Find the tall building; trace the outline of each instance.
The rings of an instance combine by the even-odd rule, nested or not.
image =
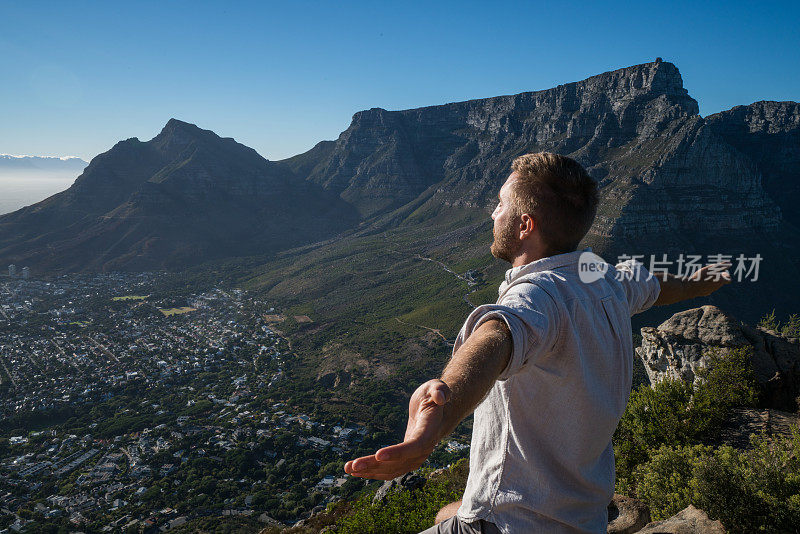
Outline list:
[[[10,264],[8,267],[8,273],[10,277],[16,276],[16,265],[14,264]]]
[[[22,278],[24,279],[28,279],[30,276],[30,271],[29,267],[23,267],[22,270]]]

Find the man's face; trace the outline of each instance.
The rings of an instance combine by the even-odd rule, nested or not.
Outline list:
[[[519,217],[515,214],[515,210],[512,204],[511,189],[513,181],[517,178],[512,172],[501,189],[498,196],[499,202],[492,215],[494,221],[493,232],[494,239],[490,249],[493,256],[511,263],[519,250],[522,246],[522,242],[518,235],[517,226]]]

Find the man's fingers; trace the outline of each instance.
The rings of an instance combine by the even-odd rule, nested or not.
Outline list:
[[[438,379],[429,382],[428,393],[431,399],[438,405],[444,405],[449,401],[452,394],[450,388],[444,381]]]
[[[380,449],[375,455],[376,459],[381,462],[398,461],[405,459],[411,459],[429,455],[431,453],[422,444],[417,441],[412,440]]]
[[[704,266],[692,274],[688,279],[696,281],[720,281],[726,283],[731,281],[731,276],[728,270],[733,266],[730,262],[720,262],[722,263],[711,264]]]
[[[380,465],[374,454],[369,456],[361,457],[354,460],[348,461],[345,465],[345,472],[350,473],[376,467],[376,466]]]
[[[377,454],[358,458],[347,462],[345,465],[345,472],[349,473],[354,472],[359,472],[378,469],[392,469],[397,466],[414,463],[419,461],[420,465],[427,458],[427,454],[420,454],[414,455],[402,454],[388,457],[378,456],[381,452],[394,446],[379,450]],[[407,452],[409,450],[403,449]]]
[[[360,473],[351,473],[351,475],[356,477],[369,479],[382,480],[391,480],[397,477],[390,474],[385,474],[387,475],[382,474]]]
[[[348,473],[353,476],[364,478],[371,478],[388,479],[395,478],[419,468],[425,462],[426,456],[400,462],[384,462],[379,465],[361,468]]]

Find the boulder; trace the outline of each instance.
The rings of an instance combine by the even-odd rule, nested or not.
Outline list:
[[[650,523],[637,533],[640,534],[725,534],[724,526],[718,521],[712,521],[705,512],[690,505],[677,514],[665,520]]]
[[[400,490],[412,491],[421,488],[426,482],[426,478],[414,473],[408,473],[392,480],[386,481],[383,484],[378,490],[373,498],[373,504],[384,503],[389,493]]]
[[[734,408],[732,409],[721,430],[718,444],[726,444],[741,449],[750,448],[750,436],[754,434],[758,435],[765,434],[771,437],[779,436],[788,437],[792,435],[792,427],[798,426],[800,419],[797,414],[771,409]]]
[[[651,518],[649,510],[646,504],[638,500],[618,494],[615,494],[612,501],[608,506],[609,523],[607,529],[607,534],[634,534],[640,530],[649,523]]]
[[[796,398],[800,392],[800,344],[796,338],[785,338],[772,331],[746,325],[711,304],[677,313],[656,328],[646,327],[641,329],[642,343],[636,350],[652,383],[667,378],[679,379],[692,382],[696,380],[696,371],[708,365],[710,351],[751,347],[751,364],[761,391],[761,403],[763,407],[789,411],[797,410]]]

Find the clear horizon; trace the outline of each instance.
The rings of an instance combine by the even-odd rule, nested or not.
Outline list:
[[[397,110],[545,89],[661,57],[679,67],[688,93],[698,101],[702,116],[761,100],[800,100],[800,73],[788,67],[800,61],[800,36],[796,30],[800,5],[783,1],[753,6],[744,2],[676,3],[666,9],[659,3],[640,3],[618,12],[616,4],[584,3],[559,8],[546,3],[500,3],[488,8],[478,3],[406,4],[401,12],[392,6],[353,2],[333,6],[308,2],[285,4],[244,3],[229,7],[221,4],[147,3],[123,7],[104,4],[52,5],[34,2],[21,5],[4,4],[0,9],[0,52],[4,60],[4,83],[0,89],[6,128],[0,128],[0,153],[63,157],[76,156],[87,161],[126,138],[152,139],[172,116],[250,146],[268,159],[277,160],[307,151],[319,141],[337,138],[355,112],[373,107]]]

